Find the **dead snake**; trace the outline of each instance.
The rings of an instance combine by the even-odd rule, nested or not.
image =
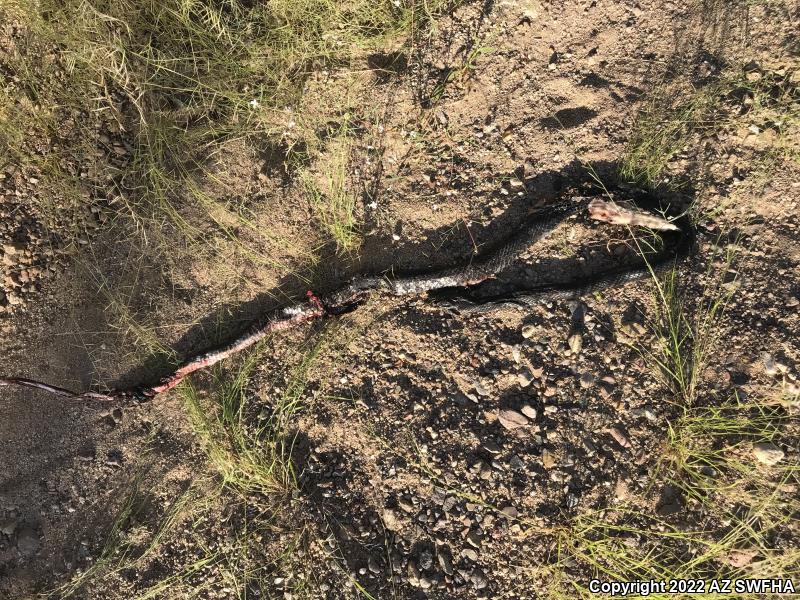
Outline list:
[[[345,313],[355,309],[369,296],[378,293],[400,296],[428,294],[428,298],[442,309],[465,312],[482,311],[499,306],[529,304],[536,299],[582,295],[651,275],[689,253],[694,243],[694,230],[687,216],[680,216],[660,234],[664,241],[663,250],[635,267],[624,267],[582,278],[570,284],[538,283],[499,297],[477,298],[471,293],[476,286],[494,277],[520,258],[521,254],[545,237],[567,218],[591,207],[596,198],[579,197],[560,204],[548,206],[532,216],[524,226],[496,247],[466,264],[438,270],[431,270],[400,276],[359,276],[341,288],[325,295],[318,296],[309,291],[307,301],[274,311],[228,345],[191,357],[156,385],[123,390],[76,392],[30,379],[10,377],[0,378],[0,386],[19,386],[41,390],[67,399],[116,401],[148,399],[173,388],[191,373],[208,367],[255,344],[274,332],[284,330],[304,322]]]

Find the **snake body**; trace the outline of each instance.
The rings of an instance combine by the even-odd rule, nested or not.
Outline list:
[[[369,296],[376,293],[404,296],[425,294],[442,308],[470,312],[508,304],[523,305],[539,299],[580,295],[650,275],[655,271],[665,268],[690,251],[694,242],[694,231],[687,217],[678,218],[672,227],[676,231],[662,232],[663,250],[635,267],[625,267],[581,278],[572,283],[553,284],[542,281],[511,292],[493,296],[475,294],[476,289],[511,265],[534,244],[542,240],[567,218],[587,208],[593,198],[574,198],[568,202],[548,207],[533,216],[511,236],[488,252],[462,265],[436,270],[428,270],[401,276],[360,276],[336,290],[321,296],[308,292],[308,300],[273,312],[241,336],[225,346],[190,358],[156,385],[127,390],[75,392],[26,378],[0,378],[0,386],[20,386],[42,390],[64,398],[97,400],[148,399],[173,388],[190,374],[210,366],[253,345],[270,334],[315,319],[342,314],[355,309]]]
[[[496,295],[474,294],[474,287],[493,278],[514,263],[535,244],[543,240],[568,218],[584,211],[597,198],[589,197],[577,197],[568,202],[549,206],[533,216],[512,235],[495,248],[464,265],[389,278],[372,276],[357,278],[336,292],[322,298],[323,305],[330,314],[340,314],[365,295],[377,291],[399,296],[426,294],[440,307],[452,308],[461,312],[483,312],[499,305],[526,304],[540,300],[579,296],[647,277],[668,267],[672,262],[685,256],[691,251],[694,243],[694,230],[687,216],[678,217],[670,231],[661,232],[664,250],[653,254],[636,266],[619,267],[580,278],[570,283],[549,283],[544,276],[526,287]],[[652,208],[657,204],[650,202]]]

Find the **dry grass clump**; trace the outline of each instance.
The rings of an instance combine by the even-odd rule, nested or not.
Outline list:
[[[320,70],[347,70],[364,62],[368,52],[399,44],[409,29],[429,19],[440,4],[405,2],[395,0],[332,2],[325,0],[282,0],[254,3],[237,0],[173,0],[150,2],[88,0],[44,1],[9,0],[0,7],[0,18],[14,27],[0,82],[0,145],[11,162],[44,175],[55,188],[75,188],[74,201],[102,194],[140,219],[170,222],[189,239],[203,241],[210,229],[223,238],[240,239],[244,232],[261,233],[247,212],[233,212],[234,222],[218,218],[218,200],[206,198],[197,182],[229,140],[248,139],[256,146],[278,146],[299,117],[293,112],[309,75]],[[325,202],[322,222],[341,246],[352,248],[352,212],[340,193],[312,195],[312,203]],[[118,162],[98,160],[98,150],[110,132],[122,157]],[[75,163],[94,165],[84,173],[69,166]],[[327,106],[324,111],[334,115],[340,107]]]
[[[620,176],[625,180],[648,188],[673,187],[681,184],[679,174],[669,171],[671,161],[681,155],[687,157],[693,156],[692,145],[723,130],[739,129],[743,136],[761,134],[770,146],[760,159],[762,170],[769,172],[779,167],[783,159],[798,160],[796,144],[791,142],[800,122],[800,74],[795,70],[784,68],[772,71],[753,65],[747,65],[740,70],[726,70],[709,83],[699,86],[676,83],[666,83],[654,90],[637,117],[628,144],[620,162]]]

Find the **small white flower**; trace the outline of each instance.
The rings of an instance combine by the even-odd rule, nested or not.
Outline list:
[[[260,104],[256,98],[251,99],[249,102],[250,107],[254,109],[259,107],[261,105]]]

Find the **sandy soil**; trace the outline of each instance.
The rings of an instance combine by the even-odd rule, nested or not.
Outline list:
[[[797,31],[800,13],[792,3],[652,2],[468,2],[416,43],[400,73],[365,71],[373,102],[363,105],[350,182],[362,195],[363,246],[357,258],[325,251],[310,265],[304,250],[320,243],[303,190],[261,151],[236,146],[216,169],[257,208],[262,230],[278,232],[281,239],[251,239],[269,254],[273,264],[254,263],[224,245],[225,259],[210,268],[207,257],[162,253],[169,231],[146,238],[125,220],[103,219],[108,207],[54,220],[45,212],[34,174],[9,170],[0,182],[4,282],[0,323],[4,374],[33,377],[75,389],[148,383],[165,373],[169,362],[227,339],[264,311],[299,296],[308,286],[325,292],[356,272],[446,266],[510,232],[530,210],[592,187],[588,164],[603,180],[612,180],[635,127],[636,115],[656,96],[705,86],[746,65],[753,81],[782,81],[798,104]],[[702,509],[650,481],[677,409],[642,357],[625,342],[646,340],[645,328],[631,322],[636,307],[652,315],[652,291],[644,285],[630,285],[577,301],[467,316],[442,311],[422,300],[378,300],[339,320],[270,339],[250,387],[264,408],[287,386],[301,350],[322,343],[295,427],[301,491],[283,501],[253,560],[271,564],[265,585],[243,582],[251,597],[355,597],[354,580],[376,598],[528,598],[544,594],[536,568],[548,563],[553,539],[536,534],[586,511],[632,501],[642,510],[694,525],[704,520]],[[215,485],[177,395],[129,406],[73,405],[33,391],[2,389],[0,401],[0,595],[13,599],[63,583],[99,556],[115,517],[136,488],[141,506],[129,535],[157,527],[180,497],[195,505]],[[735,265],[737,288],[721,329],[723,339],[701,384],[706,397],[774,395],[779,387],[796,389],[800,357],[799,130],[778,138],[774,122],[747,122],[746,102],[727,96],[713,126],[694,133],[670,161],[667,172],[702,217],[698,253],[684,269],[691,293],[701,293],[722,231],[742,249]],[[162,551],[77,593],[85,598],[135,597],[203,554],[187,525]],[[220,547],[252,517],[247,501],[223,499],[193,527],[210,547]],[[619,234],[572,222],[543,251],[545,259],[575,260],[577,247]],[[194,573],[173,597],[239,597],[224,576],[210,567]],[[304,101],[313,106],[344,84],[337,73],[315,76]],[[120,301],[155,334],[153,340],[119,317]],[[788,462],[799,458],[795,436],[781,446]],[[776,546],[797,545],[797,530],[785,529]],[[283,551],[302,537],[305,552]],[[217,198],[226,194],[209,180],[203,183]],[[578,319],[581,346],[569,344]],[[510,425],[507,410],[527,416]],[[15,37],[6,31],[5,51]]]

